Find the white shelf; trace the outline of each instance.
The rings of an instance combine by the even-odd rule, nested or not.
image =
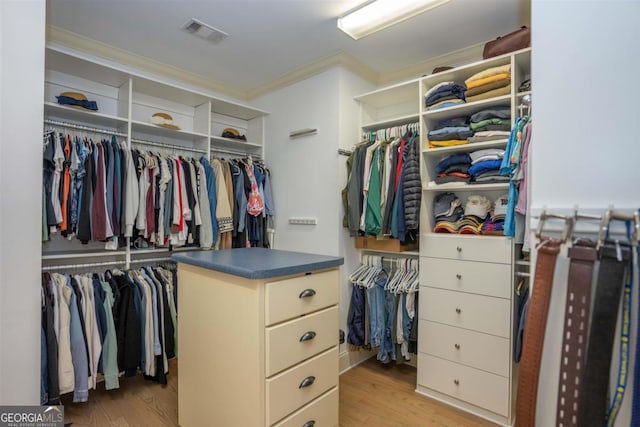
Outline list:
[[[368,123],[362,125],[362,130],[363,132],[380,129],[391,127],[398,126],[411,123],[417,123],[419,120],[419,114],[411,114],[402,116],[374,122]]]
[[[136,132],[169,138],[173,138],[181,140],[190,140],[192,141],[204,138],[204,139],[209,138],[207,134],[198,133],[189,131],[165,128],[151,123],[147,123],[139,121],[132,121],[132,133]]]
[[[504,148],[508,142],[508,139],[500,139],[496,140],[466,144],[448,147],[427,148],[422,151],[423,154],[430,157],[434,156],[443,157],[450,154],[462,152],[472,152],[478,150],[490,148]]]
[[[453,69],[427,76],[422,79],[425,89],[432,87],[441,82],[453,81],[457,83],[462,83],[468,78],[479,72],[491,67],[499,66],[509,64],[512,56],[516,56],[516,63],[526,66],[530,56],[531,48],[526,48],[519,51],[509,53],[473,63],[464,65]],[[530,65],[526,68],[530,69]]]
[[[458,239],[462,238],[463,239],[472,239],[485,238],[499,240],[511,240],[512,238],[507,236],[499,235],[484,234],[474,235],[470,234],[448,233],[436,233],[432,231],[421,233],[422,236],[437,236],[454,237]]]
[[[428,185],[422,189],[423,191],[434,192],[455,191],[460,192],[479,192],[495,190],[509,190],[509,183],[499,183],[477,184],[457,183],[453,183],[448,183],[436,185]]]
[[[417,99],[419,88],[418,84],[419,79],[412,80],[385,87],[356,96],[354,99],[359,102],[376,108],[381,108],[389,105],[400,104],[410,101],[418,100]]]
[[[214,147],[227,148],[237,150],[254,149],[258,149],[262,148],[262,145],[258,143],[236,139],[221,137],[213,136],[211,137],[212,145],[212,150]]]
[[[499,106],[506,106],[510,105],[511,95],[504,95],[498,97],[467,103],[445,108],[427,111],[423,112],[423,116],[425,119],[436,120],[440,120],[453,117],[469,115],[487,108]]]
[[[119,127],[127,124],[128,119],[111,115],[100,113],[99,111],[95,112],[82,110],[66,106],[51,102],[44,102],[44,114],[46,118],[58,120],[67,121],[74,123],[83,124],[91,123],[92,126],[117,129]]]

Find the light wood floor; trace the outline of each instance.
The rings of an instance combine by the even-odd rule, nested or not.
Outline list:
[[[340,376],[340,427],[427,427],[431,426],[446,427],[463,427],[492,426],[495,425],[415,393],[416,369],[406,365],[382,365],[373,358],[350,370]],[[73,405],[70,394],[63,396],[66,423],[72,423],[72,427],[88,426],[149,427],[178,425],[177,406],[177,360],[171,360],[170,365],[169,383],[164,387],[144,379],[140,376],[121,379],[119,390],[105,391],[103,382],[98,385],[98,390],[90,391],[89,402]]]

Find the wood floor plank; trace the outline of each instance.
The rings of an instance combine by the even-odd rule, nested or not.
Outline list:
[[[341,375],[339,384],[340,406],[339,427],[486,427],[494,424],[415,393],[416,369],[407,365],[384,365],[372,358]],[[178,426],[177,390],[177,360],[171,360],[167,386],[145,380],[141,375],[129,378],[121,378],[121,389],[108,391],[104,390],[104,383],[100,383],[97,390],[90,391],[89,401],[85,403],[72,403],[72,394],[65,395],[62,400],[65,407],[65,422],[71,422],[73,427],[137,427]]]

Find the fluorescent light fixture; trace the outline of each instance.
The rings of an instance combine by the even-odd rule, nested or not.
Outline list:
[[[413,17],[448,2],[449,0],[375,0],[366,3],[343,16],[338,19],[337,27],[356,40],[359,39]]]

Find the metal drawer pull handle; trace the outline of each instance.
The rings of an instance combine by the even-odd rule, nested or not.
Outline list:
[[[305,289],[299,294],[299,298],[305,298],[314,296],[316,293],[314,289]]]
[[[301,427],[314,427],[315,425],[315,420],[311,420],[307,422]]]
[[[462,252],[462,247],[457,246],[459,247],[456,248],[457,252]]]
[[[455,309],[456,313],[460,314],[461,312],[461,308],[458,307]]]
[[[459,281],[462,277],[461,274],[456,274],[456,277]]]
[[[301,336],[299,341],[302,342],[311,340],[315,338],[316,334],[314,331],[308,331]]]
[[[460,344],[456,343],[455,345],[454,343],[454,347],[458,350],[460,349]]]
[[[459,380],[456,379],[453,381],[456,386],[460,385],[459,384]]]
[[[314,376],[309,376],[302,380],[302,381],[299,386],[300,389],[303,388],[310,386],[315,382],[316,377]]]

